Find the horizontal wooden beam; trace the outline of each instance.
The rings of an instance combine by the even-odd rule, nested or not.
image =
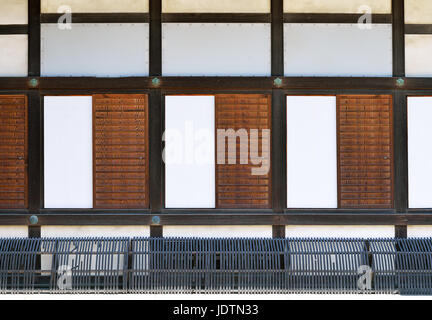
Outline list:
[[[266,90],[279,89],[292,90],[299,89],[332,90],[344,90],[348,89],[359,90],[373,90],[377,91],[384,90],[432,90],[432,78],[362,77],[352,77],[348,78],[340,77],[157,77],[96,78],[90,77],[47,77],[37,78],[0,78],[0,90],[21,90],[60,91],[95,91],[100,90],[109,92],[114,90],[143,90],[156,89],[185,91],[214,90]],[[37,84],[32,86],[32,80],[37,80]]]
[[[394,214],[372,213],[350,214],[238,214],[161,214],[156,216],[148,213],[141,214],[137,213],[98,214],[94,213],[89,213],[85,214],[79,213],[47,213],[38,215],[38,221],[37,225],[46,226],[64,225],[67,226],[81,226],[108,225],[117,226],[140,225],[155,225],[154,222],[157,221],[157,225],[171,225],[175,226],[200,225],[279,225],[396,225],[400,226],[413,225],[432,225],[432,214],[428,213],[424,214]],[[30,225],[30,220],[31,214],[27,213],[2,213],[0,216],[0,226],[15,225]]]
[[[149,14],[145,13],[74,13],[71,15],[72,23],[149,23]],[[64,14],[51,13],[47,14],[41,14],[41,23],[58,23],[60,19]]]
[[[28,25],[0,25],[0,35],[13,35],[24,34],[28,34]]]
[[[432,34],[432,24],[406,24],[405,27],[405,34]]]
[[[327,23],[325,24],[333,23],[347,23],[354,24],[358,23],[361,18],[365,14],[346,14],[324,13],[284,13],[284,23]],[[392,14],[373,14],[372,17],[371,23],[378,24],[392,24]]]
[[[162,15],[162,22],[167,23],[271,23],[271,14],[251,13],[166,13]]]

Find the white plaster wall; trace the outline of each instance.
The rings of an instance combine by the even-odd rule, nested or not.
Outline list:
[[[149,69],[149,24],[143,23],[141,24],[73,24],[71,30],[60,30],[56,24],[42,24],[41,31],[41,70],[42,76],[90,76],[101,77],[144,76],[148,75]]]
[[[411,238],[432,238],[432,226],[408,226],[408,237]]]
[[[166,198],[165,208],[215,208],[216,204],[215,193],[215,96],[166,96],[166,105],[165,145],[164,155],[166,178],[165,193]]]
[[[369,30],[360,29],[357,24],[296,24],[286,23],[284,27],[285,49],[284,47],[285,71],[285,76],[392,76],[392,26],[388,24],[375,25]]]
[[[286,226],[286,237],[289,238],[395,238],[395,226],[302,226]]]
[[[405,38],[406,69],[406,77],[432,77],[432,58],[431,54],[432,50],[432,35],[406,35]]]
[[[206,13],[270,13],[270,0],[198,0],[162,0],[162,9],[164,13],[197,13],[201,12]]]
[[[46,96],[44,100],[44,182],[45,208],[52,208],[56,209],[89,208],[93,208],[93,174],[92,113],[92,96],[75,96],[71,97],[59,96]]]
[[[432,1],[428,0],[405,0],[405,22],[408,24],[428,24],[432,23]]]
[[[103,237],[115,238],[130,237],[150,237],[150,227],[146,226],[42,226],[41,229],[41,236],[44,238],[58,237],[62,238],[85,237],[94,237],[98,238]]]
[[[57,13],[59,7],[66,5],[71,7],[72,12],[79,13],[115,13],[119,12],[142,13],[148,12],[149,4],[149,0],[41,0],[41,9],[42,13]]]
[[[284,0],[284,12],[289,13],[358,13],[361,6],[369,6],[374,14],[391,13],[391,0]],[[412,0],[417,1],[419,0]]]
[[[28,0],[0,0],[0,24],[28,24]]]
[[[287,192],[288,208],[338,208],[337,182],[337,152],[336,97],[312,96],[287,96]]]
[[[205,24],[199,23],[163,23],[162,67],[164,76],[271,76],[271,29],[270,24],[242,24],[238,23],[222,24],[209,23]]]
[[[272,238],[272,226],[164,226],[163,231],[163,236],[168,237],[185,238],[190,237],[213,238]]]
[[[28,35],[0,35],[0,77],[26,77],[28,73]]]
[[[432,208],[432,187],[431,183],[432,177],[432,148],[428,147],[432,137],[432,127],[430,123],[432,119],[432,97],[408,97],[408,151],[409,187],[409,208]]]
[[[1,227],[0,228],[0,238],[27,238],[28,236],[28,227],[24,226],[3,226]]]

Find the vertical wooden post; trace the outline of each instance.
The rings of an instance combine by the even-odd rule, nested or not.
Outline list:
[[[162,9],[162,0],[150,0],[149,4],[150,16],[150,55],[149,62],[150,60],[149,75],[152,76],[162,76],[162,25],[161,21]]]
[[[405,77],[405,28],[404,5],[404,0],[392,0],[392,11],[393,33],[393,77]]]
[[[398,239],[407,239],[408,237],[408,227],[406,226],[396,226],[395,229],[395,238]]]
[[[28,73],[29,77],[39,77],[41,68],[40,65],[40,51],[41,45],[40,46],[41,29],[40,22],[41,0],[28,0]]]
[[[407,102],[407,97],[404,91],[395,91],[394,96],[394,157],[395,177],[394,181],[395,197],[395,208],[398,213],[407,213],[408,207],[408,147]]]
[[[271,41],[272,55],[271,53],[272,61],[272,76],[284,76],[284,47],[283,24],[283,0],[271,0],[271,22]]]

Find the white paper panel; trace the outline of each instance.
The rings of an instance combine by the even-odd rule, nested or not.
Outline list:
[[[286,231],[286,237],[289,238],[361,238],[395,238],[395,230],[394,226],[304,226],[298,225],[300,226],[287,226]]]
[[[408,237],[411,238],[432,238],[432,226],[428,225],[430,226],[408,226]]]
[[[409,178],[409,204],[410,208],[432,208],[432,154],[432,148],[429,147],[432,139],[432,126],[430,125],[432,118],[432,97],[408,97],[408,134]]]
[[[362,30],[355,24],[285,24],[285,75],[290,76],[392,76],[392,25],[374,25],[371,30]]]
[[[310,96],[287,96],[287,152],[288,208],[338,208],[337,182],[337,148],[336,97]]]
[[[383,13],[391,13],[391,0],[284,0],[284,11],[287,13],[358,13],[361,6],[369,6],[374,14]]]
[[[27,76],[28,72],[28,46],[27,35],[0,35],[0,77],[23,77]]]
[[[71,7],[73,13],[114,13],[118,12],[143,13],[148,12],[148,7],[149,0],[42,0],[41,5],[41,9],[43,13],[58,13],[58,8],[65,5]]]
[[[27,238],[28,236],[28,227],[24,226],[3,226],[1,227],[0,228],[0,238]]]
[[[169,23],[163,25],[163,75],[169,76],[269,76],[271,72],[271,41],[270,37],[271,31],[270,24],[185,24]]]
[[[0,24],[28,24],[28,0],[0,0]]]
[[[406,41],[405,45],[406,51],[406,77],[432,77],[432,35],[406,35],[405,37]]]
[[[57,237],[79,237],[83,238],[88,237],[109,237],[113,238],[120,237],[150,237],[150,227],[146,226],[73,226],[69,227],[57,226],[42,226],[41,229],[41,236],[46,238]]]
[[[197,13],[201,12],[206,13],[270,13],[270,0],[216,0],[162,0],[163,12],[166,13]]]
[[[149,28],[148,24],[73,24],[72,30],[59,30],[56,24],[42,24],[42,76],[86,76],[109,77],[132,76],[147,76],[149,69]]]
[[[408,24],[432,24],[432,1],[428,0],[405,0],[405,22]]]
[[[234,238],[232,237],[241,238],[272,238],[272,226],[165,226],[163,231],[164,237],[178,237],[182,238],[187,237],[216,238]]]
[[[45,208],[93,208],[93,183],[92,178],[93,174],[92,153],[92,97],[76,97],[45,97],[44,104],[44,159],[45,175],[44,179],[45,185]]]
[[[166,208],[215,208],[215,96],[166,96],[166,125],[165,140],[166,146],[165,150],[166,178]]]

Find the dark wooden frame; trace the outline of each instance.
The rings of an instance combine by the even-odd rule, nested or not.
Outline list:
[[[161,14],[161,0],[150,0],[150,14],[79,14],[73,16],[75,22],[104,23],[129,23],[150,22],[150,77],[123,78],[40,78],[40,22],[52,23],[57,21],[58,15],[40,15],[40,0],[29,0],[29,26],[0,26],[0,34],[29,33],[29,76],[21,78],[0,78],[0,94],[27,94],[29,104],[29,210],[0,210],[0,225],[30,225],[30,215],[39,216],[36,226],[45,225],[152,225],[153,235],[162,235],[160,225],[273,225],[276,237],[283,236],[283,225],[396,225],[403,229],[407,225],[432,225],[432,210],[410,210],[408,206],[407,113],[407,96],[420,95],[432,95],[432,78],[405,78],[405,33],[432,33],[432,25],[404,25],[404,0],[393,0],[392,15],[373,15],[374,23],[393,23],[393,77],[382,78],[304,77],[284,77],[283,51],[284,47],[283,22],[322,23],[357,22],[359,15],[331,14],[283,14],[283,0],[271,0],[271,14]],[[163,95],[170,94],[201,93],[272,93],[272,126],[273,210],[163,210],[164,168],[161,155],[162,147],[161,139],[164,125]],[[392,94],[394,99],[395,210],[286,210],[286,134],[286,95],[325,94]],[[151,205],[149,210],[43,210],[43,95],[92,94],[96,93],[148,93],[150,114],[150,197]],[[162,77],[162,22],[192,22],[240,22],[271,23],[272,40],[272,77]],[[38,231],[32,225],[31,234],[38,235]]]

